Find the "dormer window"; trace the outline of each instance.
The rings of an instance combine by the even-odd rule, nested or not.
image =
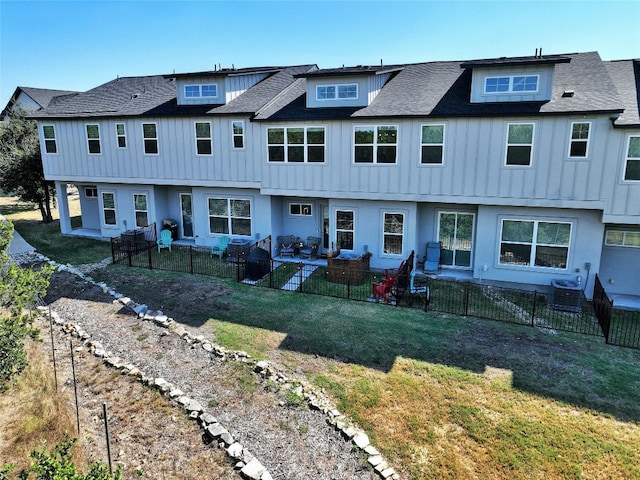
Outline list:
[[[320,101],[325,100],[337,100],[358,99],[358,86],[355,82],[351,84],[323,85],[316,85],[316,100]]]
[[[185,85],[185,98],[204,98],[217,97],[217,84],[205,84],[203,85]]]
[[[531,92],[533,93],[538,91],[539,75],[517,75],[513,76],[503,76],[485,77],[484,94],[507,93],[520,93]]]

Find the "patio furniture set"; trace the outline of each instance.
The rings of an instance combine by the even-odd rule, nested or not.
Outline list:
[[[321,242],[321,238],[312,236],[308,236],[305,242],[300,239],[302,238],[291,235],[277,236],[276,252],[279,257],[297,257],[310,259],[318,257],[318,253]]]

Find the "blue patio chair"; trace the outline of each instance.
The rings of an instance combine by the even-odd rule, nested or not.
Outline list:
[[[424,273],[440,273],[440,266],[441,242],[427,242],[427,250],[425,263],[424,268]]]
[[[290,234],[286,236],[278,236],[277,239],[279,251],[279,255],[282,257],[286,256],[295,257],[295,244],[296,238]]]
[[[216,256],[220,259],[222,259],[226,253],[228,247],[229,241],[229,236],[220,236],[217,244],[211,247],[211,257]]]
[[[319,247],[321,242],[321,238],[312,236],[309,236],[304,246],[300,248],[299,253],[302,258],[306,258],[310,259],[313,257],[317,257]]]
[[[161,249],[168,248],[171,253],[172,249],[172,233],[170,229],[166,229],[161,231],[161,238],[157,241],[158,253]]]

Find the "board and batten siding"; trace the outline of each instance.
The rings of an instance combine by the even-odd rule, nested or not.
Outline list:
[[[157,184],[209,185],[222,184],[233,186],[256,186],[261,178],[261,162],[262,152],[256,152],[254,147],[260,143],[252,142],[251,138],[260,136],[259,126],[242,117],[188,117],[158,118],[90,119],[86,121],[70,121],[60,120],[41,124],[54,124],[58,149],[58,154],[46,154],[42,143],[44,172],[47,179],[74,182],[115,182]],[[196,156],[195,137],[195,122],[211,122],[212,128],[213,155]],[[143,150],[142,123],[156,123],[159,151],[159,155],[146,155]],[[85,124],[96,124],[100,125],[101,154],[92,156],[88,153]],[[231,124],[232,120],[243,120],[245,129],[245,149],[232,149]],[[122,149],[117,147],[115,123],[125,123],[127,147]]]

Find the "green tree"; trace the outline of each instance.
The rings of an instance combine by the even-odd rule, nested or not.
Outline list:
[[[41,156],[37,125],[36,121],[25,119],[25,111],[17,110],[12,113],[10,122],[0,124],[0,188],[7,192],[17,193],[21,200],[36,203],[41,213],[43,222],[48,223],[52,221],[51,204],[55,194],[55,184],[45,180]]]
[[[13,235],[13,226],[10,222],[0,221],[0,392],[6,390],[17,375],[21,373],[27,365],[27,360],[24,348],[24,342],[27,336],[37,337],[38,331],[30,325],[30,316],[24,312],[27,307],[37,302],[38,297],[45,294],[53,268],[47,265],[40,268],[23,268],[10,261],[7,251]]]

